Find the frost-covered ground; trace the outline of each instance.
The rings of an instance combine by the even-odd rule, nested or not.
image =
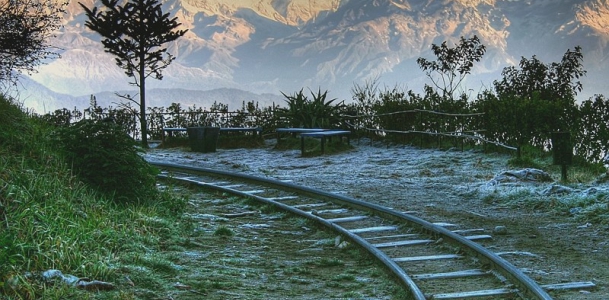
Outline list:
[[[583,291],[559,292],[552,294],[557,299],[609,299],[609,227],[580,221],[571,214],[560,215],[550,206],[601,192],[607,186],[580,186],[570,193],[556,193],[551,189],[560,190],[553,181],[560,178],[560,174],[553,174],[549,181],[537,181],[524,182],[514,179],[510,172],[518,174],[524,170],[509,170],[506,163],[510,156],[467,151],[420,149],[415,147],[377,144],[371,145],[369,140],[352,141],[353,150],[328,156],[302,157],[299,150],[274,150],[273,141],[269,140],[266,147],[254,149],[219,149],[214,153],[195,153],[183,148],[163,149],[150,149],[145,159],[239,172],[254,175],[271,177],[346,195],[403,211],[409,211],[430,221],[450,222],[466,227],[484,228],[490,234],[496,226],[506,226],[507,234],[496,237],[490,247],[499,251],[512,251],[518,254],[508,258],[517,266],[526,270],[536,280],[542,283],[555,283],[577,281],[594,281],[599,288],[591,292]],[[538,209],[506,205],[506,198],[527,197],[541,200]],[[534,255],[521,255],[528,252]]]

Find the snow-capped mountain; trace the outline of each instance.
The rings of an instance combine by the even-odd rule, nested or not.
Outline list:
[[[415,62],[418,57],[433,58],[430,45],[477,35],[488,48],[483,61],[477,65],[463,88],[479,89],[480,85],[491,86],[493,80],[498,78],[503,67],[518,63],[520,58],[535,55],[545,62],[559,61],[566,50],[581,45],[584,52],[584,63],[589,74],[584,80],[584,96],[598,93],[609,94],[605,80],[609,75],[609,55],[607,45],[609,38],[609,0],[376,0],[163,0],[164,10],[177,18],[188,31],[184,37],[170,45],[170,51],[178,58],[165,72],[163,81],[148,80],[149,88],[204,90],[220,88],[233,88],[259,93],[291,93],[302,88],[329,90],[333,97],[349,99],[352,86],[377,78],[379,82],[390,86],[401,85],[417,91],[428,81]],[[52,43],[63,49],[61,58],[41,67],[31,79],[55,92],[76,96],[130,89],[129,79],[114,63],[114,59],[103,51],[99,36],[84,27],[85,17],[78,1],[89,7],[102,4],[93,0],[71,0],[65,18],[64,27]]]

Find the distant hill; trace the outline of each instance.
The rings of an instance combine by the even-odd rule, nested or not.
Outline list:
[[[220,88],[206,91],[181,89],[152,89],[147,91],[147,107],[167,107],[174,103],[180,103],[184,108],[194,106],[208,108],[215,102],[228,105],[229,110],[236,110],[242,108],[243,103],[251,101],[257,102],[262,108],[273,104],[283,106],[285,101],[283,96],[271,94],[257,94],[233,88]],[[95,96],[98,104],[102,107],[118,107],[117,103],[129,102],[119,97],[113,92],[101,92],[88,95],[76,96],[67,95],[53,92],[41,85],[24,77],[22,81],[22,89],[18,94],[14,94],[24,105],[37,113],[42,114],[62,108],[82,110],[89,107],[90,103],[91,95]],[[123,95],[129,94],[136,98],[137,91],[133,90],[131,91],[119,91],[118,93]]]

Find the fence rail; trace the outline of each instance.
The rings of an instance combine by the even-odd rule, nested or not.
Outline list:
[[[418,135],[422,145],[424,136],[434,136],[438,138],[438,146],[440,143],[440,138],[444,137],[460,139],[462,149],[464,140],[469,139],[478,143],[495,145],[495,146],[515,151],[520,154],[519,148],[494,141],[489,140],[479,133],[485,132],[485,129],[471,129],[467,127],[483,124],[482,120],[472,120],[475,118],[483,118],[486,113],[466,113],[462,114],[450,113],[418,109],[370,115],[344,115],[344,117],[355,122],[344,122],[353,129],[381,135],[394,134],[404,135],[413,134]],[[408,120],[396,116],[408,115],[410,114],[417,114],[417,118]],[[453,123],[445,118],[450,118],[461,119]],[[427,114],[433,117],[425,119],[423,114]],[[384,121],[385,118],[394,119],[390,122]],[[365,125],[375,124],[374,128]],[[405,120],[401,124],[399,120]]]
[[[480,144],[490,144],[503,148],[519,152],[518,148],[487,139],[482,133],[486,130],[474,128],[483,125],[484,113],[466,113],[462,114],[448,113],[418,109],[413,110],[399,111],[380,114],[366,115],[342,115],[344,125],[354,131],[384,136],[388,134],[401,135],[418,135],[421,145],[425,136],[430,137],[436,137],[439,146],[442,138],[452,138],[460,140],[462,148],[465,140],[470,140]],[[276,128],[286,126],[287,122],[279,117],[274,107],[267,110],[251,112],[243,111],[155,111],[156,107],[146,114],[148,127],[148,139],[153,140],[161,140],[163,133],[162,128],[173,127],[209,126],[220,127],[263,127],[268,133]],[[123,109],[109,110],[100,109],[86,109],[81,112],[76,110],[70,111],[64,109],[56,122],[64,124],[69,124],[85,119],[101,120],[110,118],[123,127],[127,133],[135,139],[139,138],[141,132],[138,112]]]

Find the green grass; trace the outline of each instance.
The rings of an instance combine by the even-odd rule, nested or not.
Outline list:
[[[231,237],[234,236],[234,232],[229,228],[224,226],[220,226],[214,231],[214,235],[217,236]]]
[[[178,243],[190,229],[191,224],[182,220],[176,209],[184,206],[184,199],[179,198],[163,193],[143,204],[119,204],[107,195],[102,195],[81,182],[73,174],[68,165],[56,151],[50,139],[44,138],[52,135],[53,129],[36,118],[29,116],[10,101],[0,96],[0,195],[0,299],[135,299],[134,291],[127,291],[122,288],[100,295],[58,285],[49,285],[38,276],[44,271],[53,269],[82,278],[121,283],[126,276],[137,282],[149,282],[151,286],[161,281],[153,271],[162,270],[164,274],[175,269],[170,258],[161,254],[157,256],[146,256],[151,251],[162,250],[166,245]],[[154,288],[164,290],[163,284]]]

